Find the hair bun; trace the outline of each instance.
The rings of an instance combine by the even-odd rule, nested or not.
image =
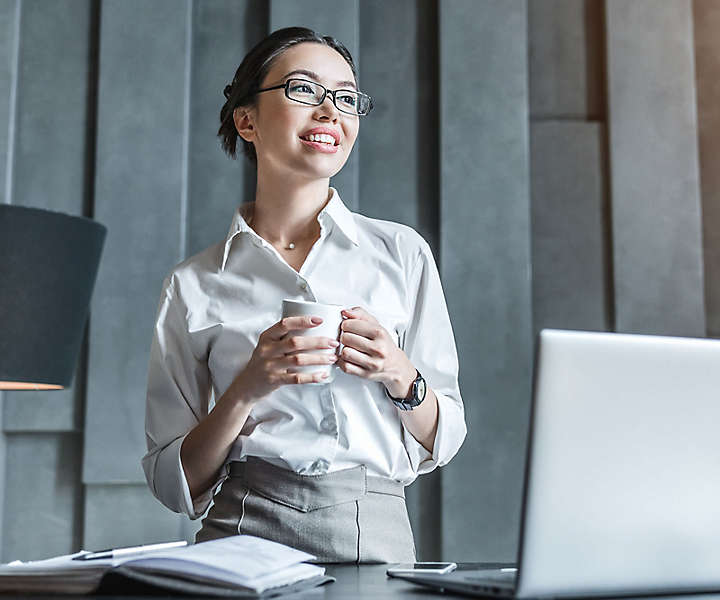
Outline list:
[[[231,85],[226,85],[226,86],[223,91],[224,95],[227,98],[225,99],[229,99],[231,92]]]

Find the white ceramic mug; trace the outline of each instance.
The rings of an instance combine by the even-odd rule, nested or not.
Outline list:
[[[282,317],[307,316],[317,316],[323,319],[322,323],[316,326],[305,329],[292,331],[289,335],[294,336],[328,337],[339,341],[340,333],[340,326],[343,319],[341,311],[345,308],[341,305],[326,304],[308,301],[284,299],[282,303]],[[329,375],[320,382],[314,382],[309,385],[322,385],[333,381],[337,367],[333,364],[316,364],[291,367],[292,372],[310,373],[323,372]],[[338,354],[341,346],[337,348],[330,348],[313,350],[308,352],[323,354]]]

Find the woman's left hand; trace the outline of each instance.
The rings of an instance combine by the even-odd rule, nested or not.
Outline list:
[[[361,307],[355,307],[351,309],[342,311],[343,316],[348,318],[342,320],[340,342],[345,346],[335,364],[346,373],[383,383],[392,397],[405,398],[416,376],[416,370],[402,349],[397,346],[391,336],[375,317]]]

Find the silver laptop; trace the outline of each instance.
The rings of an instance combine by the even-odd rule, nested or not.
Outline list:
[[[443,575],[410,574],[401,578],[440,589],[472,595],[496,595],[521,598],[540,597],[600,596],[720,591],[720,340],[554,330],[542,330],[538,339],[517,570],[459,570]]]

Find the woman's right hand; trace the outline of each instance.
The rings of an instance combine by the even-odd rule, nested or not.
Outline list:
[[[338,358],[336,354],[312,352],[321,349],[336,349],[339,345],[338,341],[328,337],[288,335],[292,331],[308,329],[320,325],[310,320],[317,317],[305,316],[285,317],[261,333],[256,347],[246,367],[235,379],[232,384],[238,395],[252,405],[283,385],[322,382],[325,377],[320,371],[307,373],[293,372],[291,368],[307,365],[323,365],[334,364]]]

